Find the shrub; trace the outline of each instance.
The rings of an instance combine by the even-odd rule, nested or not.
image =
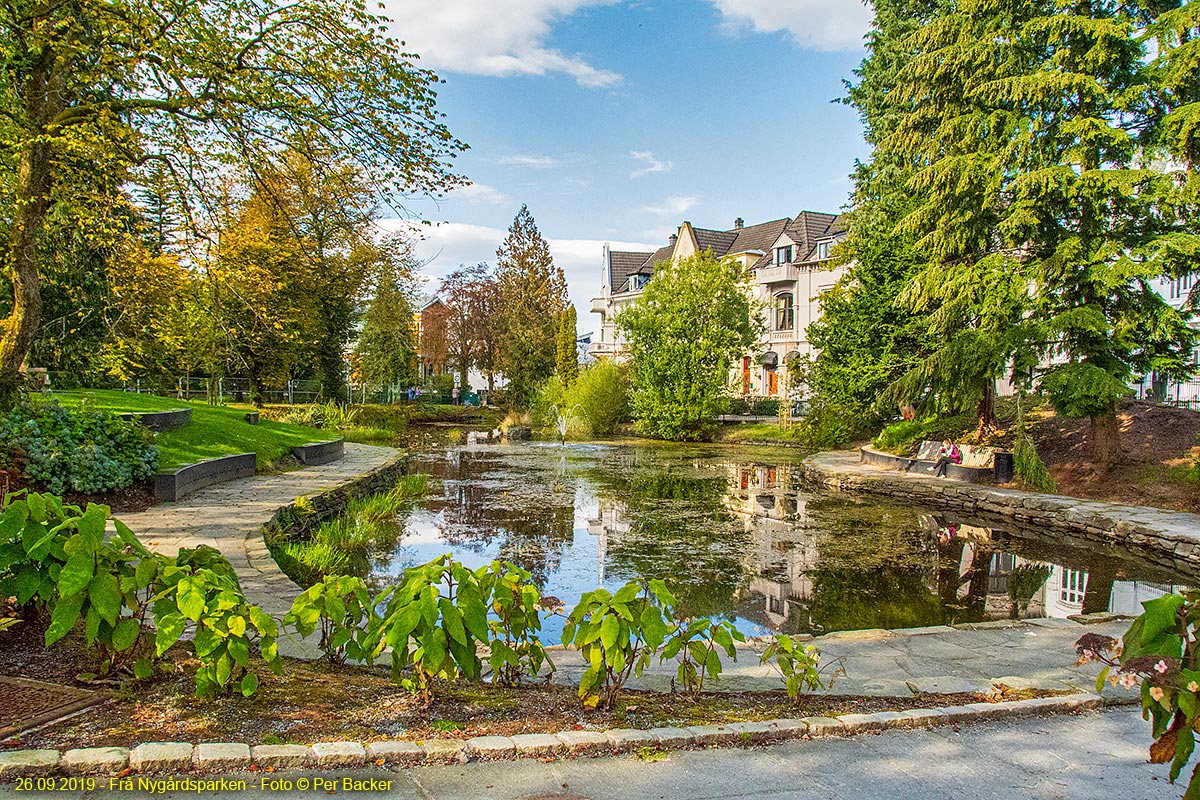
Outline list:
[[[695,699],[702,692],[706,677],[718,680],[723,667],[717,648],[723,649],[725,653],[736,661],[735,641],[744,642],[745,638],[730,621],[705,618],[680,622],[665,642],[660,661],[678,657],[677,679],[687,693]]]
[[[783,676],[788,697],[794,702],[806,691],[825,687],[820,666],[821,652],[815,645],[805,645],[784,634],[780,634],[765,648],[760,660],[762,664],[773,663]],[[836,667],[830,675],[828,685],[832,686],[837,677],[846,674],[839,658],[835,663]]]
[[[64,408],[56,401],[22,404],[0,420],[0,465],[17,467],[30,480],[43,484],[54,494],[59,495],[70,489],[88,494],[124,488],[154,475],[158,467],[158,451],[152,442],[152,434],[136,422],[126,421],[111,413],[95,411],[75,411]]]
[[[567,403],[572,408],[577,407],[592,436],[608,436],[614,433],[618,424],[629,418],[629,385],[628,368],[611,360],[602,360],[583,369],[568,392]]]
[[[557,421],[557,414],[568,405],[567,391],[558,375],[553,375],[536,389],[529,405],[529,421],[532,426],[539,428],[546,428],[554,426]]]
[[[563,646],[576,645],[589,665],[581,677],[578,692],[586,708],[600,707],[611,709],[620,691],[633,673],[640,677],[652,657],[672,630],[664,611],[674,604],[674,598],[660,579],[647,582],[630,581],[613,595],[601,588],[583,594],[565,624],[562,636]]]
[[[183,549],[174,560],[149,552],[125,525],[115,520],[113,536],[105,536],[109,507],[90,503],[86,510],[62,502],[57,496],[33,494],[6,497],[0,523],[0,593],[23,603],[37,603],[51,612],[44,642],[48,648],[82,625],[87,647],[96,651],[99,674],[131,671],[136,679],[151,676],[155,659],[162,656],[187,634],[200,665],[196,673],[196,694],[209,697],[236,689],[248,697],[257,690],[257,677],[249,671],[250,655],[255,645],[270,667],[279,672],[280,663],[275,643],[277,625],[269,615],[246,601],[230,563],[213,548]],[[152,615],[157,633],[151,650],[143,623]]]
[[[373,608],[365,582],[361,578],[331,574],[296,597],[283,622],[285,626],[293,626],[301,636],[307,637],[320,628],[321,633],[319,645],[329,660],[340,663],[349,658],[356,661],[365,660],[371,655],[363,648]]]
[[[535,676],[548,661],[545,650],[537,634],[541,629],[540,609],[542,600],[538,587],[533,583],[529,572],[510,563],[494,561],[476,573],[480,577],[494,617],[487,622],[491,635],[489,641],[489,664],[493,672],[493,681],[503,686],[517,686],[527,676]]]
[[[901,420],[885,427],[873,441],[874,447],[880,450],[903,455],[911,452],[915,444],[927,438],[936,422],[936,417],[925,419]]]
[[[365,444],[391,444],[395,439],[395,435],[392,431],[380,428],[355,425],[342,431],[347,442]]]
[[[799,430],[798,439],[817,449],[831,449],[865,437],[877,418],[863,409],[842,402],[824,402],[817,400],[812,404],[807,414],[796,423]]]
[[[1018,427],[1013,453],[1014,471],[1014,476],[1026,487],[1040,492],[1053,493],[1057,491],[1057,485],[1048,468],[1038,453],[1032,439],[1026,431]]]

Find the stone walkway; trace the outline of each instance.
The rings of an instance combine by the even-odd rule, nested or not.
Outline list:
[[[247,598],[281,620],[301,589],[281,571],[267,549],[260,530],[277,509],[292,502],[295,498],[328,489],[389,463],[401,455],[395,448],[346,443],[344,459],[333,463],[270,475],[259,475],[205,488],[181,501],[156,505],[145,511],[117,515],[151,549],[169,555],[175,555],[179,549],[207,545],[215,548],[228,558],[237,573]],[[300,641],[289,642],[281,641],[281,650],[291,655],[302,655],[308,650]]]
[[[1042,619],[1017,622],[994,622],[965,625],[958,628],[942,627],[890,631],[878,630],[833,633],[811,641],[821,649],[824,665],[843,658],[847,675],[823,693],[858,695],[911,697],[914,693],[986,692],[997,682],[1011,687],[1094,693],[1098,665],[1075,666],[1074,642],[1087,631],[1119,638],[1129,626],[1129,620],[1114,620],[1085,625],[1069,620]],[[783,686],[777,670],[761,664],[757,650],[739,647],[737,663],[723,657],[724,671],[719,681],[706,683],[706,689],[721,691],[744,691],[778,689]],[[586,665],[577,651],[552,648],[549,653],[557,668],[553,678],[556,683],[576,684]],[[675,661],[651,664],[641,679],[633,679],[629,686],[667,691],[675,669]],[[1137,694],[1108,686],[1103,694],[1108,699],[1132,698]]]

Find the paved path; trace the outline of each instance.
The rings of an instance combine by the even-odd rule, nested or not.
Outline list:
[[[156,505],[144,512],[117,515],[149,548],[172,556],[180,549],[204,544],[218,549],[233,565],[248,599],[281,619],[300,590],[278,567],[266,548],[261,529],[277,509],[299,497],[331,488],[398,458],[401,452],[393,448],[346,443],[344,459],[327,465],[313,466],[278,474],[257,476],[208,487],[180,501]]]
[[[831,634],[814,640],[826,664],[842,657],[847,674],[825,693],[910,697],[917,692],[940,693],[988,691],[995,682],[1018,688],[1094,692],[1099,667],[1094,663],[1075,668],[1074,642],[1087,631],[1119,638],[1130,625],[1127,619],[1085,626],[1069,620],[1044,619],[1019,622],[982,623],[954,628],[944,627],[890,631],[857,631]],[[760,665],[758,653],[748,648],[739,648],[738,661],[726,663],[720,681],[706,683],[706,689],[718,691],[778,690],[783,684],[773,667]],[[549,652],[557,668],[553,681],[574,686],[586,667],[578,651],[553,648]],[[675,670],[675,661],[664,664],[652,663],[641,679],[631,679],[630,687],[667,691]],[[1104,696],[1111,698],[1132,697],[1136,694],[1108,686]]]
[[[245,790],[224,793],[224,797],[250,800],[323,796],[335,792],[312,788],[312,779],[334,780],[339,791],[344,778],[381,781],[373,792],[336,791],[340,796],[432,800],[711,800],[758,798],[833,800],[855,798],[965,800],[1005,799],[1120,798],[1127,800],[1163,800],[1181,797],[1184,785],[1171,786],[1166,782],[1167,766],[1146,764],[1148,726],[1133,709],[1071,716],[1031,718],[925,730],[893,730],[850,738],[823,738],[748,749],[671,752],[663,761],[645,762],[631,756],[574,759],[547,763],[531,760],[428,767],[393,771],[374,769],[342,772],[233,775],[245,781]],[[40,793],[19,792],[9,785],[0,787],[0,799],[36,796],[67,798],[178,798],[215,795],[180,792],[152,794],[144,790]],[[263,788],[263,783],[292,780],[291,788],[279,783]]]

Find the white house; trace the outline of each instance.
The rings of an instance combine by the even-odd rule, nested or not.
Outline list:
[[[808,326],[820,316],[820,296],[844,275],[845,266],[831,266],[830,257],[834,245],[846,236],[837,215],[804,210],[794,218],[783,218],[746,227],[740,218],[729,231],[695,227],[685,220],[667,245],[654,252],[615,251],[604,245],[601,296],[592,300],[590,312],[600,315],[600,324],[589,348],[594,357],[621,357],[627,351],[614,321],[622,310],[637,299],[653,277],[656,265],[669,261],[678,261],[703,251],[735,260],[752,273],[752,292],[762,303],[765,332],[753,352],[746,354],[732,379],[744,396],[777,396],[787,383],[787,367],[794,359],[815,353],[806,335]]]

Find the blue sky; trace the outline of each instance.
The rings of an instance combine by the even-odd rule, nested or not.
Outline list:
[[[411,197],[408,210],[438,224],[417,247],[431,282],[462,264],[495,263],[495,249],[522,203],[527,203],[567,278],[584,333],[593,328],[588,301],[599,292],[601,248],[608,241],[617,249],[656,249],[684,219],[702,227],[728,228],[739,215],[750,224],[812,210],[837,211],[846,203],[854,160],[867,154],[855,110],[832,102],[864,54],[861,42],[871,14],[853,0],[416,0],[384,0],[395,34],[444,79],[437,102],[453,134],[471,146],[456,165],[474,184],[440,201]]]

